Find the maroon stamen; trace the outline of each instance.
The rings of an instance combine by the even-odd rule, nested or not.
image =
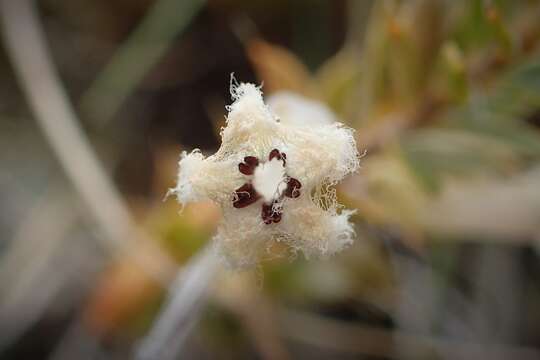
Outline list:
[[[276,157],[279,159],[281,158],[280,153],[281,152],[277,149],[273,149],[269,154],[269,160],[271,160]]]
[[[277,223],[281,221],[283,213],[281,207],[277,206],[278,201],[282,200],[284,196],[291,198],[296,198],[300,196],[300,189],[302,186],[299,180],[288,176],[287,181],[287,187],[281,196],[270,203],[262,203],[261,216],[265,224]],[[250,179],[249,181],[239,188],[235,190],[236,197],[233,201],[234,208],[243,208],[257,202],[261,197],[254,188]],[[259,165],[259,159],[253,156],[245,156],[243,162],[238,164],[239,171],[245,175],[253,175],[257,166]],[[275,158],[282,161],[283,167],[286,167],[286,154],[281,152],[277,149],[273,149],[269,154],[269,162]]]
[[[275,158],[279,159],[277,160],[282,160],[284,168],[286,164],[286,154],[281,152],[277,149],[273,149],[269,154],[269,161],[270,161]]]
[[[239,163],[238,166],[240,172],[245,175],[253,175],[255,168],[259,165],[259,161],[256,157],[252,156],[246,156],[243,163]]]
[[[281,221],[282,213],[281,211],[275,211],[274,208],[274,204],[276,204],[276,201],[273,202],[269,204],[265,202],[262,206],[262,209],[261,216],[265,224],[277,223]]]
[[[284,192],[285,196],[289,197],[290,198],[296,198],[300,196],[300,189],[302,185],[301,185],[300,181],[294,178],[290,177],[287,183],[287,187]]]
[[[260,197],[260,196],[255,190],[251,183],[246,183],[239,188],[235,190],[236,197],[232,204],[236,208],[243,208],[256,202]]]
[[[259,165],[259,161],[257,157],[253,156],[247,156],[245,157],[244,158],[244,162],[253,168],[258,166]]]

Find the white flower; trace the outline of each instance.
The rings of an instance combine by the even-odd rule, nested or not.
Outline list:
[[[335,121],[334,114],[323,105],[290,93],[277,94],[269,101],[271,108],[264,104],[260,89],[254,85],[243,83],[230,88],[234,103],[228,107],[227,125],[222,130],[222,145],[215,155],[205,158],[199,150],[181,154],[177,187],[173,190],[180,203],[210,199],[219,204],[223,212],[223,219],[214,240],[218,251],[230,265],[236,267],[249,266],[256,263],[261,252],[273,241],[284,241],[296,250],[301,250],[306,257],[332,255],[353,242],[354,230],[348,219],[353,211],[341,210],[336,201],[334,185],[344,177],[358,168],[359,159],[352,130]]]

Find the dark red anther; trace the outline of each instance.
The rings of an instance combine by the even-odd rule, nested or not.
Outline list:
[[[281,221],[282,213],[282,212],[278,210],[278,211],[274,210],[274,206],[275,202],[269,204],[265,203],[262,205],[262,209],[261,216],[265,224],[277,223]]]
[[[254,168],[258,166],[259,165],[259,161],[257,157],[253,156],[248,156],[244,157],[244,162],[248,165]]]
[[[255,190],[252,184],[246,183],[239,188],[235,190],[236,198],[233,202],[233,206],[236,208],[243,208],[254,203],[261,197]]]
[[[272,223],[271,215],[272,211],[272,206],[271,204],[269,205],[265,203],[262,205],[262,209],[261,216],[265,224],[269,224]]]
[[[296,198],[300,196],[300,189],[302,185],[301,185],[300,181],[294,178],[290,177],[287,183],[287,187],[284,192],[285,196],[286,196],[290,198]]]
[[[259,161],[256,157],[252,156],[246,156],[243,163],[239,163],[238,166],[240,172],[245,175],[253,175],[255,168],[259,165]]]
[[[271,159],[276,158],[281,159],[281,154],[279,150],[277,149],[273,149],[269,154],[269,160],[273,160]]]
[[[266,203],[262,203],[261,215],[263,222],[267,224],[277,223],[281,221],[283,213],[281,207],[275,205],[285,196],[292,198],[296,198],[300,196],[301,182],[294,178],[288,177],[286,190],[277,199],[273,200],[270,204]],[[233,201],[234,208],[244,208],[258,201],[262,197],[257,192],[250,181],[235,190],[236,197]],[[239,171],[245,175],[253,175],[257,166],[259,165],[259,159],[253,156],[244,157],[243,162],[238,164]],[[281,152],[277,149],[273,149],[269,154],[269,162],[275,158],[282,161],[283,167],[286,165],[286,154]]]
[[[275,158],[279,159],[277,160],[282,160],[284,167],[286,164],[286,154],[281,152],[277,149],[273,149],[269,154],[269,159],[270,161]]]
[[[254,171],[253,170],[252,168],[251,168],[247,165],[243,163],[239,163],[238,166],[240,172],[245,175],[252,175]]]

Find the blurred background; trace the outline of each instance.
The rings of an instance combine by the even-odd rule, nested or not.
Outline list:
[[[331,0],[0,0],[1,37],[0,75],[0,359],[540,359],[540,1],[530,0]],[[182,211],[173,198],[162,200],[174,185],[180,151],[198,148],[209,155],[219,147],[219,134],[230,99],[229,80],[232,72],[238,81],[262,83],[265,96],[285,90],[325,103],[349,126],[355,128],[360,153],[366,152],[359,172],[338,186],[339,201],[358,210],[353,219],[358,237],[353,247],[330,259],[308,261],[281,248],[250,272],[220,269],[206,249],[221,215],[212,203],[191,204]]]

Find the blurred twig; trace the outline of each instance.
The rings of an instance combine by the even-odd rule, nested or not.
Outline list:
[[[171,260],[148,240],[145,234],[138,230],[125,204],[110,181],[78,124],[76,116],[59,81],[49,54],[33,1],[29,0],[14,1],[0,0],[0,6],[4,40],[22,88],[25,93],[37,120],[66,173],[90,210],[94,218],[105,234],[104,245],[114,253],[126,250],[128,246],[133,244],[130,239],[143,239],[144,243],[137,242],[131,255],[147,271],[163,284],[167,284],[175,267]],[[180,348],[181,341],[185,338],[195,318],[197,305],[201,304],[200,299],[217,263],[212,252],[208,250],[194,259],[171,290],[171,306],[165,308],[165,315],[158,322],[148,341],[150,345],[144,348],[153,354],[155,341],[171,340],[168,331],[175,330],[182,326],[182,336],[177,336],[169,349],[172,353]]]
[[[81,108],[89,114],[92,120],[98,125],[104,125],[118,110],[124,101],[149,71],[165,53],[171,44],[175,36],[185,29],[192,19],[202,7],[204,0],[157,0],[147,13],[139,25],[115,54],[81,100]]]
[[[271,299],[263,294],[260,290],[259,284],[257,278],[262,275],[257,272],[238,272],[223,278],[217,282],[217,289],[213,293],[213,300],[217,302],[235,314],[241,322],[247,336],[249,336],[261,359],[272,360],[286,360],[292,358],[287,350],[282,339],[278,325],[275,321],[275,307]]]
[[[51,266],[60,249],[65,245],[65,234],[72,222],[74,214],[66,205],[63,197],[60,197],[57,191],[48,191],[44,198],[32,209],[5,251],[0,258],[0,289],[2,289],[0,300],[0,352],[9,345],[35,323],[60,288],[68,273],[60,272],[57,268],[52,276]],[[34,256],[37,250],[40,256]]]
[[[58,247],[69,226],[71,226],[75,213],[68,208],[66,199],[55,189],[49,189],[46,193],[29,212],[22,221],[13,238],[5,249],[0,254],[0,288],[4,290],[0,297],[0,304],[4,300],[15,295],[10,291],[5,290],[14,287],[25,288],[25,281],[20,281],[30,267],[39,269],[41,265],[47,262],[48,257],[53,250]],[[37,249],[39,253],[39,258],[33,258]],[[47,234],[46,238],[42,234]]]
[[[26,97],[38,123],[68,177],[88,207],[94,219],[104,233],[103,244],[114,254],[144,245],[145,250],[129,254],[135,257],[138,264],[142,266],[160,282],[166,282],[175,267],[170,258],[163,252],[137,228],[126,205],[107,176],[78,123],[76,115],[70,104],[53,65],[41,25],[39,21],[34,1],[30,0],[13,1],[9,0],[0,0],[0,14],[2,22],[2,33],[5,45],[21,87]],[[143,240],[142,242],[131,241],[132,239]]]
[[[158,249],[145,234],[138,230],[125,204],[110,181],[78,124],[76,116],[62,87],[51,60],[37,15],[34,2],[30,0],[23,0],[15,2],[8,0],[0,0],[0,6],[4,40],[22,88],[29,102],[38,122],[65,171],[90,210],[94,218],[105,234],[104,245],[114,253],[127,250],[129,245],[135,250],[129,253],[134,260],[158,280],[162,284],[167,285],[176,267],[169,257]],[[202,304],[201,299],[217,265],[217,260],[209,247],[189,263],[170,290],[171,299],[143,347],[141,354],[149,354],[150,358],[164,359],[177,353],[195,321],[197,312]],[[162,354],[163,349],[160,344],[167,342],[167,354]],[[67,341],[60,346],[69,347],[71,341]],[[129,241],[133,238],[144,242]],[[61,347],[56,353],[63,354]]]
[[[396,358],[394,343],[406,344],[412,348],[416,348],[429,358],[438,358],[437,355],[450,359],[465,359],[469,360],[484,359],[514,359],[531,360],[540,358],[540,351],[530,348],[518,346],[510,346],[498,344],[484,344],[468,342],[410,334],[402,332],[357,325],[304,312],[282,309],[280,319],[282,328],[285,336],[294,340],[320,347],[350,353],[359,353],[369,355]]]
[[[362,44],[367,30],[367,26],[369,19],[370,11],[374,4],[375,0],[369,0],[359,1],[349,0],[347,6],[348,13],[347,24],[347,30],[345,46],[354,49],[355,53],[360,53],[362,49]]]
[[[479,238],[485,238],[495,243],[522,245],[531,241],[536,247],[540,247],[540,242],[536,241],[534,237],[537,231],[540,217],[538,211],[540,204],[540,166],[532,166],[528,171],[503,179],[490,179],[480,178],[474,181],[446,181],[440,196],[430,204],[429,210],[422,211],[422,225],[430,232],[440,234],[455,241]]]
[[[89,333],[83,322],[76,318],[69,326],[67,330],[60,340],[59,343],[48,358],[50,360],[70,360],[81,357],[84,353],[84,359],[100,359],[105,360],[110,358],[97,339]]]
[[[176,278],[169,287],[168,296],[152,328],[142,341],[133,357],[137,359],[152,360],[157,359],[162,360],[175,359],[182,349],[184,343],[192,330],[205,303],[204,299],[211,281],[219,268],[218,261],[212,248],[209,244],[189,261],[177,274]],[[80,317],[75,319],[62,336],[60,341],[50,358],[56,360],[73,359],[81,354],[82,347],[86,353],[95,354],[101,352],[100,344],[96,342],[92,335],[84,324],[84,320]]]
[[[168,298],[149,333],[143,340],[136,355],[136,359],[147,360],[161,360],[176,359],[186,339],[194,325],[200,311],[204,304],[203,298],[207,291],[210,281],[216,274],[218,267],[218,261],[212,247],[207,246],[187,264],[185,269],[180,273],[170,287]]]
[[[394,10],[396,4],[393,0],[373,2],[373,4],[365,32],[365,37],[362,54],[361,73],[361,78],[357,95],[358,105],[351,115],[352,120],[355,125],[367,123],[374,109],[375,101],[383,83],[385,55],[388,45],[388,28],[387,19]]]

